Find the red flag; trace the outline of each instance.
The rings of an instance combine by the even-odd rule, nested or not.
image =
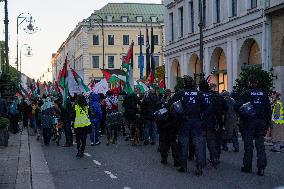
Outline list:
[[[101,70],[106,80],[108,81],[112,75],[109,71],[105,70],[101,69],[103,70]]]
[[[59,89],[57,81],[54,81],[54,88],[56,93],[59,93]]]
[[[165,81],[163,80],[162,79],[160,83],[159,84],[160,89],[161,88],[165,88]]]
[[[129,49],[127,54],[124,58],[124,63],[130,64],[130,60],[132,59],[133,54],[133,50],[134,42],[132,42]]]

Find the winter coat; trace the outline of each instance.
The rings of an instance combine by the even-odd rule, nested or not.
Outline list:
[[[160,102],[159,97],[155,94],[150,93],[146,95],[141,104],[141,113],[143,118],[147,120],[152,120],[154,119],[154,115],[155,111],[157,111],[160,107],[159,108]]]
[[[124,110],[125,108],[124,114],[125,118],[129,120],[136,120],[136,115],[138,112],[138,107],[137,107],[140,103],[139,98],[135,95],[137,94],[129,94],[131,95],[127,95],[124,100],[122,106],[123,104]]]
[[[53,122],[54,117],[53,119],[53,117],[54,107],[51,107],[47,108],[43,110],[42,109],[41,116],[42,114],[41,119],[42,128],[52,128],[54,120]]]
[[[234,99],[228,96],[224,97],[225,100],[228,108],[226,112],[225,113],[224,119],[225,125],[225,131],[226,135],[225,138],[228,139],[232,139],[233,133],[234,131],[237,127],[237,121],[238,121],[235,109],[236,109],[236,103]]]
[[[102,119],[103,114],[100,103],[100,98],[98,94],[92,94],[90,102],[90,110],[92,107],[92,112],[93,110],[95,115],[93,118],[91,114],[90,116],[90,119],[93,124],[95,124],[99,123]]]

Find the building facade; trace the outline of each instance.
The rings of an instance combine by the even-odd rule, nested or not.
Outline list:
[[[282,4],[283,0],[278,1],[260,0],[164,0],[165,20],[165,51],[166,77],[166,83],[169,88],[174,88],[177,76],[182,76],[188,74],[198,78],[201,70],[199,59],[199,55],[200,47],[199,48],[200,33],[198,25],[199,23],[199,3],[202,3],[201,7],[204,13],[203,17],[204,21],[203,36],[203,50],[204,54],[203,59],[203,71],[206,77],[212,73],[211,82],[216,83],[219,91],[226,90],[231,91],[243,65],[251,65],[260,66],[265,70],[269,70],[276,66],[272,59],[271,42],[273,34],[272,29],[272,21],[264,14],[264,10],[278,4]],[[284,80],[283,76],[279,76],[279,82]],[[276,85],[277,90],[281,89]]]
[[[270,40],[271,46],[272,55],[271,53],[272,62],[275,78],[274,84],[275,88],[279,93],[280,91],[283,97],[284,93],[284,1],[276,0],[273,1],[272,0],[270,6],[266,8],[265,13],[267,18],[271,23],[272,33],[271,42]]]
[[[132,40],[134,43],[134,78],[139,80],[139,59],[140,55],[139,36],[141,30],[142,38],[144,65],[146,58],[145,52],[146,50],[146,24],[148,25],[149,33],[149,41],[150,39],[150,28],[152,25],[153,29],[155,48],[154,55],[156,63],[156,66],[162,65],[164,61],[163,56],[163,43],[164,39],[163,32],[163,26],[164,22],[163,18],[163,5],[159,4],[117,3],[109,3],[101,9],[96,11],[88,18],[79,23],[71,33],[55,54],[52,55],[52,65],[53,79],[57,78],[68,53],[68,61],[70,66],[75,69],[84,80],[87,85],[92,79],[100,80],[98,79],[104,78],[100,69],[121,69],[122,59],[124,55],[126,55]],[[102,27],[102,20],[103,18],[104,40],[103,42]]]

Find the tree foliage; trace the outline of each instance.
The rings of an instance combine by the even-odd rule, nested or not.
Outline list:
[[[250,75],[254,75],[256,76],[258,80],[258,84],[261,89],[269,94],[271,94],[271,93],[273,89],[273,75],[272,70],[268,71],[263,70],[261,67],[255,66],[245,66],[243,67],[238,79],[236,79],[236,84],[234,87],[234,89],[237,94],[241,94],[244,91],[248,90],[248,78]]]

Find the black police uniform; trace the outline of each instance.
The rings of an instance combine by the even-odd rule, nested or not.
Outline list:
[[[271,121],[271,110],[269,98],[267,94],[263,91],[258,89],[252,89],[242,94],[240,99],[243,99],[239,103],[239,105],[248,102],[252,104],[255,114],[252,116],[245,117],[241,117],[241,122],[240,129],[244,143],[244,151],[245,149],[243,160],[243,165],[242,172],[252,172],[252,167],[253,149],[254,147],[253,140],[255,141],[255,145],[257,152],[257,159],[258,175],[264,175],[263,169],[264,170],[267,164],[264,142],[264,137],[269,126]]]
[[[162,160],[161,163],[166,164],[167,164],[167,159],[169,150],[171,149],[173,158],[174,160],[174,166],[178,166],[179,164],[179,152],[177,140],[177,137],[180,123],[179,122],[174,116],[169,113],[167,118],[165,120],[157,122],[159,127],[159,132],[160,152]],[[166,99],[163,100],[163,106],[169,110],[171,105],[175,102],[175,99],[178,99],[177,95],[174,95],[173,97],[168,100]]]
[[[180,171],[187,171],[187,163],[189,140],[191,136],[193,144],[196,158],[197,174],[202,174],[202,168],[206,159],[205,155],[206,153],[205,143],[203,133],[203,127],[201,119],[202,106],[203,98],[200,92],[196,90],[188,89],[181,91],[182,100],[181,101],[184,109],[184,113],[181,125],[181,128],[179,136],[179,140],[181,147],[181,154],[180,158],[181,162],[181,166]]]
[[[216,118],[217,104],[216,100],[218,100],[213,92],[202,92],[203,97],[205,106],[204,108],[205,108],[203,112],[202,113],[202,118],[205,125],[206,135],[206,139],[208,150],[209,150],[210,160],[213,164],[216,164],[218,161],[217,143],[217,138],[216,127],[217,123]]]

